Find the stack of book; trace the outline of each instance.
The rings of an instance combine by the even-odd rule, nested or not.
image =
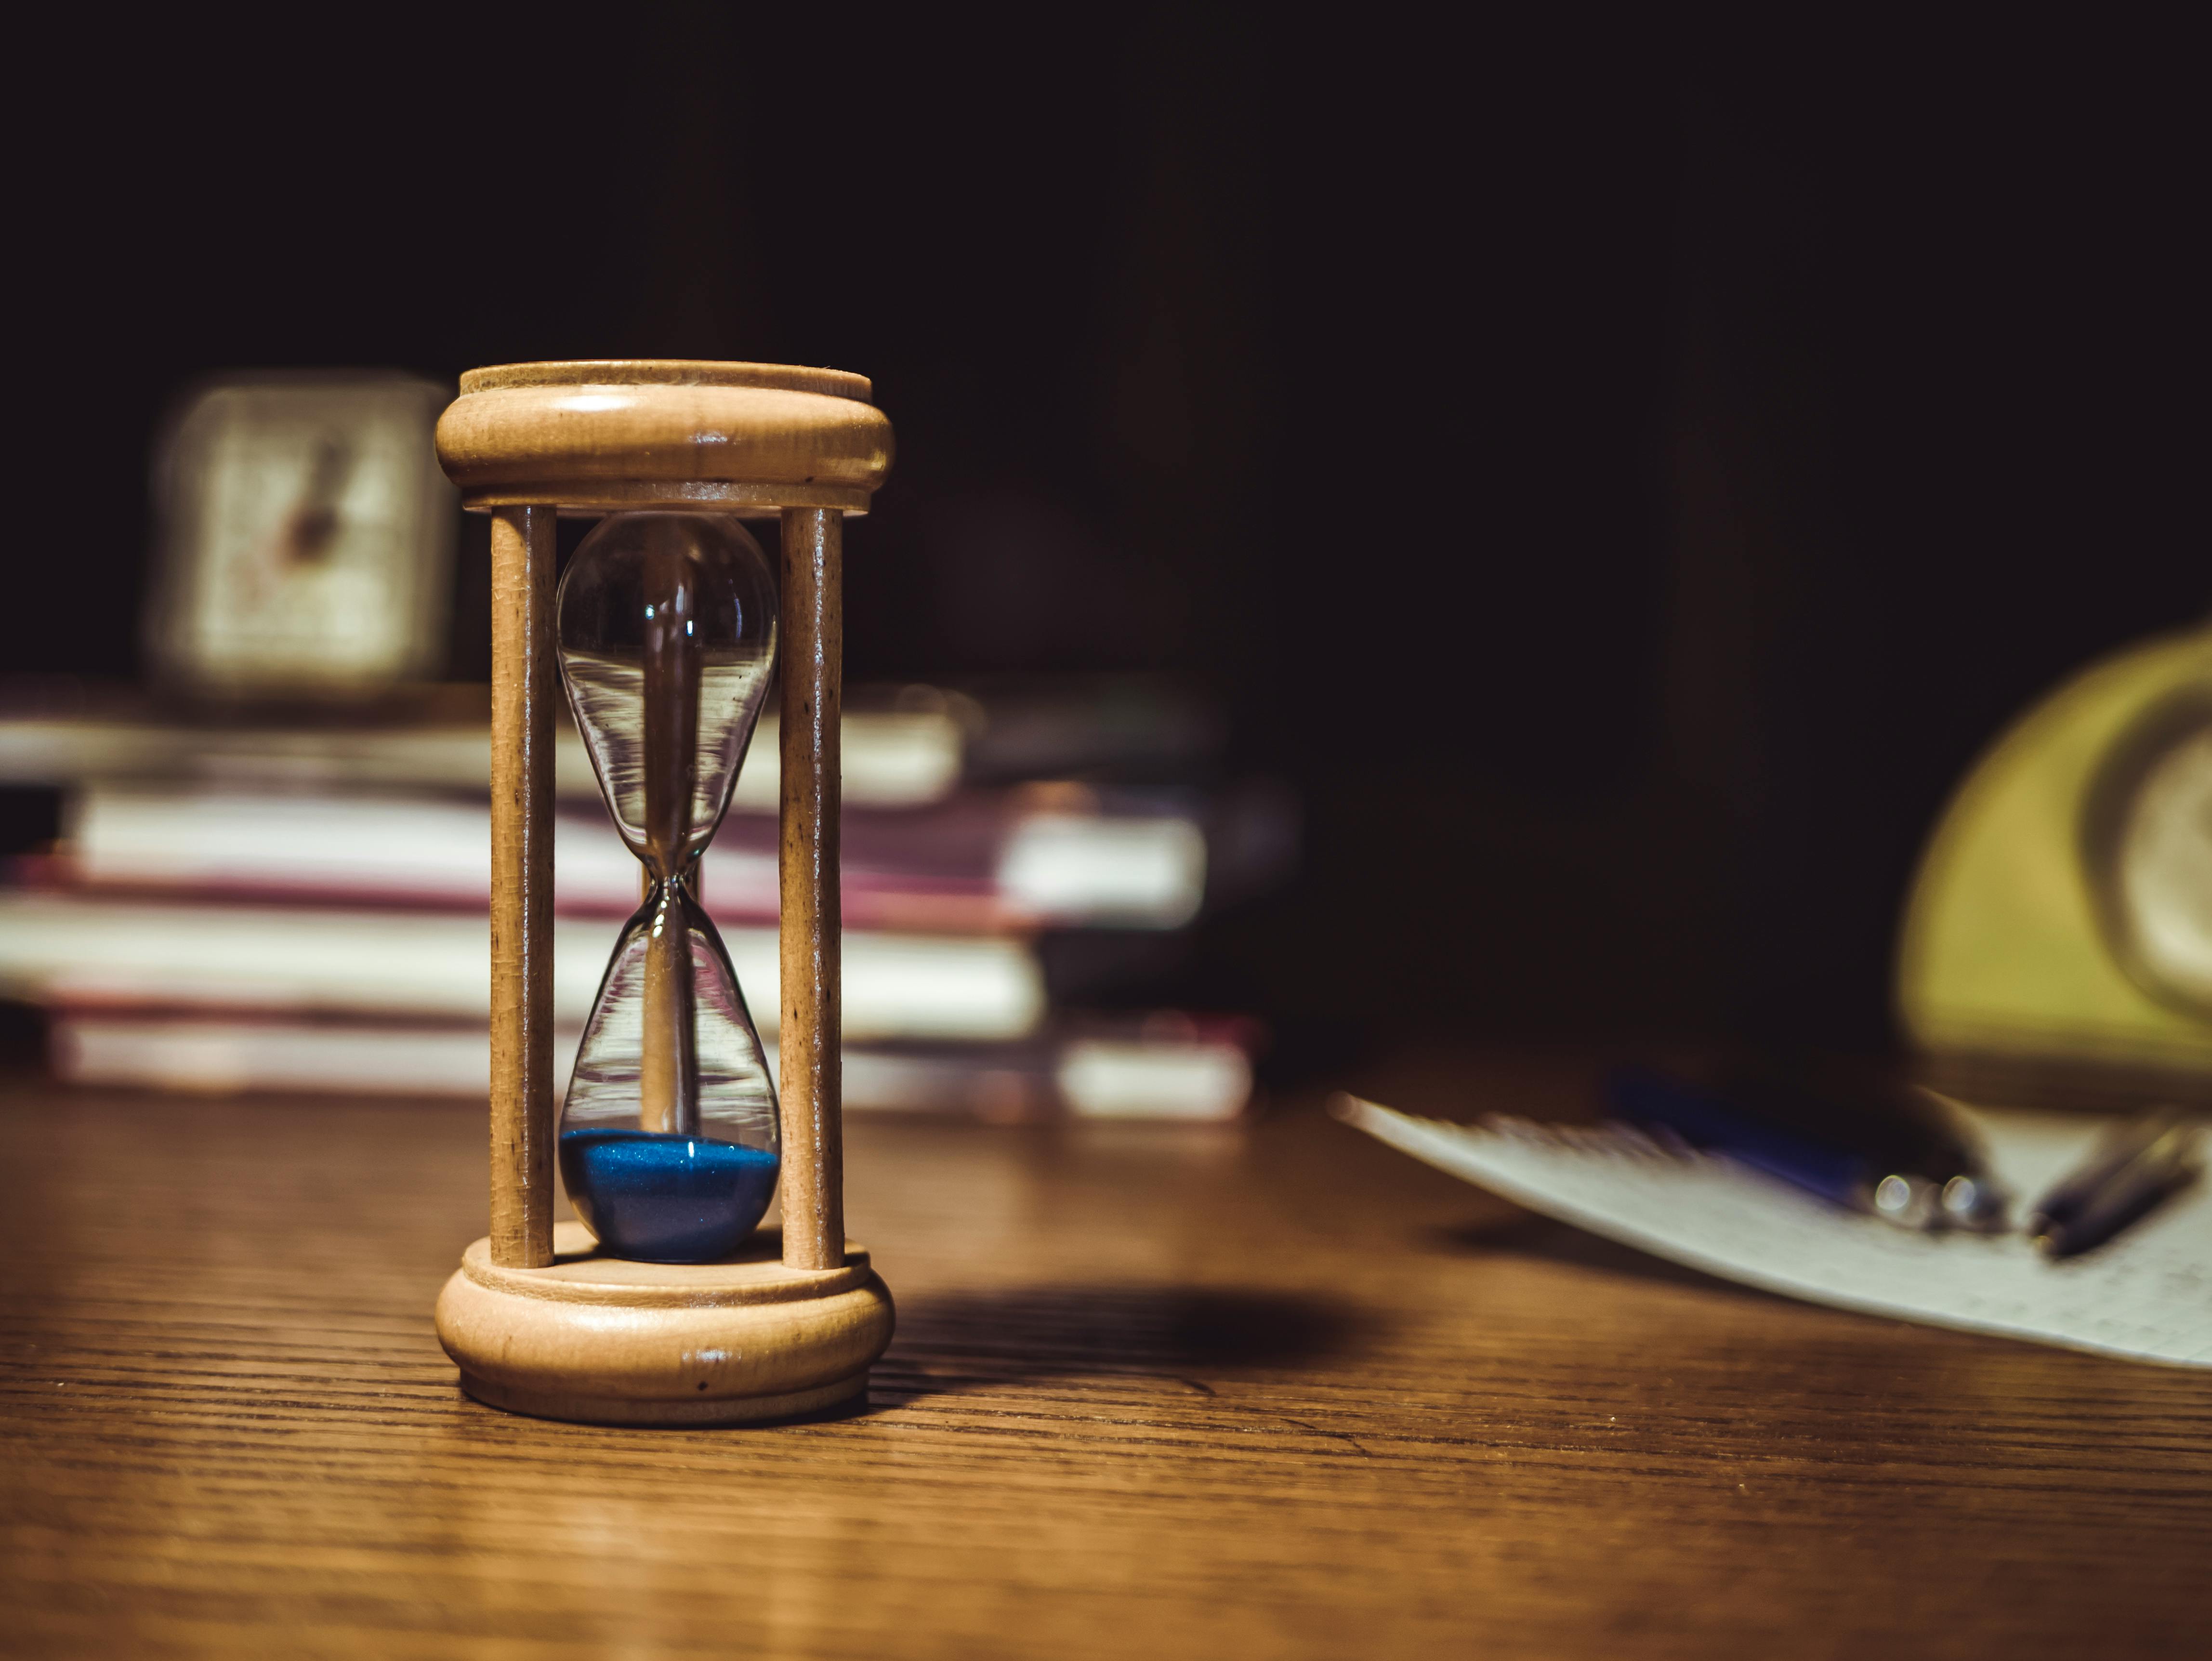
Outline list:
[[[369,725],[185,725],[82,709],[0,715],[0,785],[60,792],[60,837],[19,856],[0,900],[0,994],[47,1011],[55,1068],[70,1080],[211,1091],[258,1089],[482,1094],[488,1080],[488,729],[480,712]],[[843,733],[845,1102],[852,1108],[950,1110],[1010,1119],[1068,1114],[1213,1119],[1240,1113],[1251,1092],[1249,1023],[1169,1013],[1091,1016],[1052,1006],[1036,948],[1052,930],[1180,931],[1231,872],[1220,853],[1281,842],[1265,824],[1212,839],[1199,794],[1069,782],[1116,734],[1076,703],[1013,702],[999,719],[974,700],[913,688],[848,710]],[[580,741],[565,731],[557,747],[555,1006],[560,1067],[571,1058],[618,929],[640,901],[640,869],[608,820]],[[776,737],[772,714],[754,740],[727,818],[702,863],[701,897],[720,928],[763,1036],[773,1045],[777,999]]]

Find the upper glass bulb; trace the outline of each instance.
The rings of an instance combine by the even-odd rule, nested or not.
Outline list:
[[[723,813],[768,688],[775,647],[775,604],[768,562],[741,522],[727,516],[660,512],[611,514],[583,540],[563,580],[558,603],[560,657],[580,727],[612,815],[624,840],[657,879],[681,873],[708,844]]]

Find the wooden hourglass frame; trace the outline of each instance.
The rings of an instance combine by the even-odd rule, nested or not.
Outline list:
[[[890,465],[891,433],[863,377],[831,370],[686,360],[527,363],[471,371],[437,427],[438,455],[470,510],[491,515],[493,601],[490,1234],[469,1248],[437,1301],[437,1329],[469,1395],[495,1406],[541,1416],[617,1424],[724,1424],[814,1411],[859,1396],[891,1334],[892,1305],[867,1256],[843,1234],[841,1153],[839,812],[842,516],[864,512]],[[652,509],[781,519],[781,981],[779,1033],[781,1232],[768,1227],[722,1262],[641,1262],[608,1255],[579,1224],[554,1225],[552,764],[556,671],[555,519]]]

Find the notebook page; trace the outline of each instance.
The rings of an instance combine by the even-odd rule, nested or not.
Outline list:
[[[1503,1118],[1474,1128],[1419,1118],[1347,1098],[1341,1116],[1389,1145],[1539,1213],[1725,1279],[1838,1307],[2174,1365],[2212,1367],[2212,1183],[2202,1179],[2112,1241],[2076,1258],[2050,1263],[2021,1235],[1923,1234],[1835,1208],[1718,1155],[1663,1149],[1624,1127],[1553,1127]],[[2092,1147],[2111,1122],[2040,1114],[1974,1111],[1992,1172],[2016,1196],[2036,1196]]]

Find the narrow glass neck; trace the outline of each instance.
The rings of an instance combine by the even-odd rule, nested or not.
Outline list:
[[[700,1130],[696,1001],[688,911],[690,904],[682,873],[654,882],[647,901],[648,919],[643,965],[639,1084],[641,1129],[654,1133],[696,1136]]]

